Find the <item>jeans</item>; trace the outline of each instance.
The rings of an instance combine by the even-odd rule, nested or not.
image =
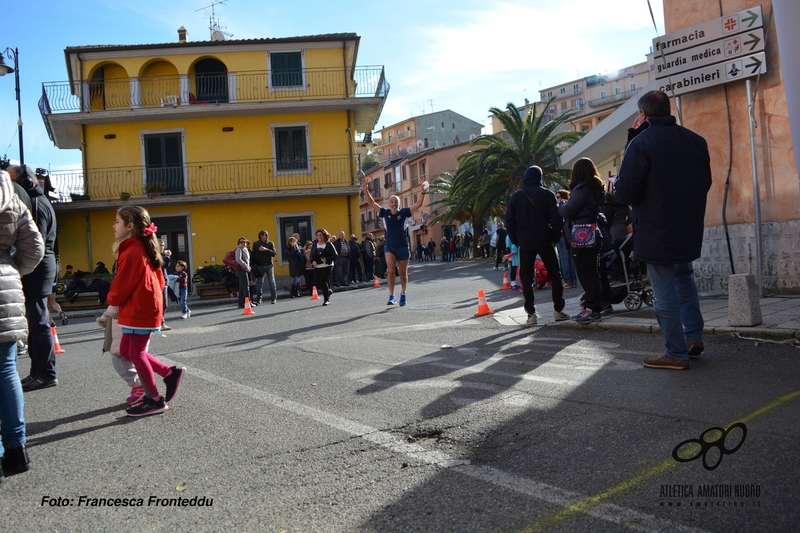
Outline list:
[[[553,245],[545,245],[539,249],[519,250],[520,280],[522,285],[524,300],[524,309],[529,316],[535,314],[534,295],[533,285],[535,276],[535,261],[537,254],[540,255],[550,278],[552,287],[552,298],[554,310],[559,312],[564,309],[565,303],[563,296],[563,286],[560,275],[558,261]]]
[[[269,285],[271,300],[277,300],[276,284],[274,274],[274,266],[260,266],[264,275],[255,278],[254,300],[258,302],[262,300],[264,282],[267,281]]]
[[[249,276],[247,271],[243,269],[239,269],[235,271],[237,278],[239,282],[238,287],[238,308],[244,308],[246,298],[249,299],[250,295]]]
[[[364,266],[365,274],[365,281],[373,281],[374,275],[374,258],[367,257],[365,256]]]
[[[589,248],[577,248],[573,247],[572,252],[580,285],[584,291],[584,307],[590,310],[594,313],[599,313],[602,309],[602,290],[598,268],[598,264],[599,248],[595,247]]]
[[[22,389],[19,376],[17,372],[17,342],[0,342],[0,433],[2,437],[2,444],[0,444],[0,456],[5,449],[12,449],[20,447],[26,443],[26,431],[23,408],[24,404]]]
[[[26,298],[25,306],[29,332],[28,341],[31,364],[30,375],[44,382],[48,382],[57,378],[56,371],[56,361],[52,331],[50,327],[49,312],[47,306],[47,296],[39,298]]]
[[[188,289],[187,287],[179,287],[179,304],[182,310],[182,314],[188,314],[189,310],[187,303]]]
[[[658,322],[665,339],[665,354],[675,359],[688,360],[688,349],[686,343],[687,339],[701,339],[703,330],[704,321],[700,311],[699,300],[693,274],[693,264],[689,262],[676,264],[647,264],[647,270],[655,297],[654,308]]]
[[[349,267],[350,261],[349,257],[345,257],[339,256],[336,260],[333,268],[337,269],[336,270],[335,275],[335,285],[340,286],[344,286],[349,285]]]
[[[575,265],[571,252],[567,247],[566,241],[564,237],[563,237],[558,241],[557,246],[561,270],[564,282],[569,282],[573,284],[577,284],[577,277]]]

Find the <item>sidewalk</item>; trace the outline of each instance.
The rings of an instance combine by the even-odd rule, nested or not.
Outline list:
[[[760,299],[762,323],[751,327],[732,327],[728,325],[728,300],[726,296],[701,298],[700,305],[705,322],[704,335],[728,335],[739,334],[745,337],[752,337],[778,339],[800,339],[800,296],[779,296]],[[537,316],[541,325],[578,329],[591,328],[642,333],[661,333],[652,307],[644,305],[638,311],[628,311],[623,304],[614,305],[614,312],[603,316],[603,321],[584,326],[573,321],[554,322],[551,303],[537,306]],[[503,325],[524,325],[527,317],[522,308],[511,311],[499,312],[492,316]],[[579,307],[578,298],[569,298],[564,311],[571,316],[577,314]]]

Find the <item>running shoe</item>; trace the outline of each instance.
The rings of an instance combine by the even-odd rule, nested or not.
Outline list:
[[[169,408],[162,396],[158,401],[145,396],[139,403],[126,409],[126,414],[132,417],[136,417],[152,415],[162,413],[169,409]]]
[[[387,305],[394,305],[397,303],[396,299],[394,295],[390,295],[388,300]]]
[[[405,306],[407,302],[406,296],[405,294],[401,294],[399,302],[399,306]]]

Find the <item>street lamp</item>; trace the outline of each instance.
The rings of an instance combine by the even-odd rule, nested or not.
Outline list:
[[[8,47],[0,55],[0,78],[8,73],[15,73],[15,78],[16,98],[18,106],[18,126],[19,148],[19,153],[20,165],[24,165],[23,140],[23,125],[21,115],[20,85],[19,78],[18,55],[18,49],[13,49]],[[14,61],[15,69],[4,62],[3,55]]]

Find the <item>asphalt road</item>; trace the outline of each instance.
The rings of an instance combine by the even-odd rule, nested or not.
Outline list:
[[[9,532],[86,531],[365,531],[483,532],[488,531],[796,531],[800,520],[800,460],[796,451],[800,433],[800,354],[794,347],[719,337],[706,339],[706,354],[687,372],[643,369],[640,359],[660,352],[662,337],[607,331],[501,325],[493,316],[474,318],[478,289],[484,289],[494,311],[518,311],[522,295],[497,290],[503,278],[485,260],[460,263],[412,263],[408,307],[386,306],[387,288],[368,288],[334,294],[329,308],[306,298],[259,306],[254,317],[243,317],[235,307],[197,308],[185,322],[170,310],[171,331],[153,338],[150,350],[167,362],[189,368],[168,413],[139,419],[125,417],[123,401],[129,391],[101,352],[102,332],[91,319],[75,319],[57,331],[66,353],[58,358],[59,387],[25,394],[32,471],[9,478],[0,486],[0,530]],[[726,428],[735,421],[744,423],[721,440],[719,431],[706,434],[706,462],[676,462],[672,449],[714,427]],[[548,291],[537,291],[540,315],[553,315]],[[579,290],[568,290],[568,311],[577,312]],[[25,376],[30,361],[23,357],[18,366]]]

